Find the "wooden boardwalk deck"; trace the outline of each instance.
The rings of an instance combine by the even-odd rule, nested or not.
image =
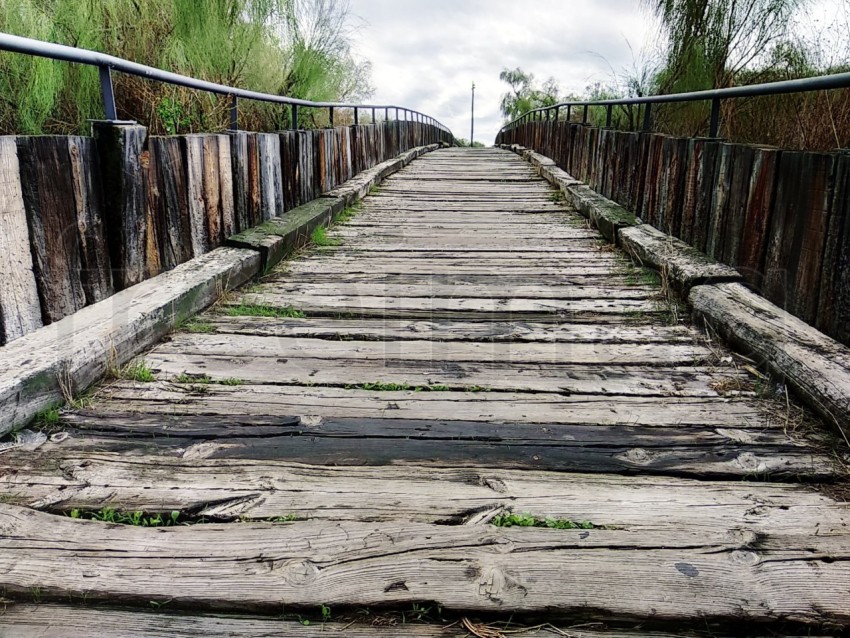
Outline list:
[[[368,620],[437,615],[488,622],[514,617],[531,625],[598,623],[560,635],[614,636],[650,629],[748,634],[829,629],[850,623],[850,506],[835,494],[845,475],[830,453],[794,430],[800,414],[745,369],[746,363],[685,322],[654,280],[609,247],[516,156],[502,151],[453,149],[426,155],[384,183],[351,220],[329,233],[333,245],[315,247],[176,332],[144,357],[154,381],[118,380],[104,385],[88,405],[61,418],[69,433],[31,452],[0,455],[0,585],[8,604],[0,635],[41,636],[56,628],[103,627],[102,635],[313,636],[322,604],[341,622],[329,628],[351,636],[491,636],[455,625],[449,630],[411,624],[374,628]],[[67,512],[103,510],[172,514],[193,524],[151,528],[68,518]],[[509,514],[527,514],[563,529],[493,525]],[[283,612],[314,618],[314,626],[274,618]],[[255,618],[184,615],[210,612],[256,614]]]

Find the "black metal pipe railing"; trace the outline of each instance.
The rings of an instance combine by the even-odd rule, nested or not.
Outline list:
[[[588,108],[592,106],[603,106],[607,108],[606,118],[607,126],[611,125],[611,109],[616,106],[644,106],[643,131],[651,130],[651,113],[653,104],[711,101],[711,112],[709,124],[709,137],[717,137],[721,123],[720,118],[721,102],[725,100],[748,97],[756,97],[824,90],[850,88],[850,72],[837,74],[719,89],[653,96],[599,100],[569,101],[535,109],[526,112],[502,127],[500,133],[514,128],[529,121],[533,121],[544,112],[554,111],[557,118],[561,108],[567,107],[567,120],[570,119],[572,106],[583,107],[583,123],[587,122]]]
[[[328,109],[332,119],[333,109],[354,109],[356,122],[359,109],[384,109],[395,108],[397,120],[399,106],[378,104],[360,104],[329,102],[317,102],[247,90],[198,79],[144,65],[99,52],[4,33],[0,33],[0,50],[98,67],[103,104],[106,120],[118,120],[111,73],[115,71],[147,79],[230,97],[230,127],[235,131],[238,127],[238,99],[244,99],[288,105],[292,108],[293,128],[297,127],[298,106]],[[434,118],[416,111],[404,109],[405,113],[416,113],[422,120],[451,135],[450,129]]]

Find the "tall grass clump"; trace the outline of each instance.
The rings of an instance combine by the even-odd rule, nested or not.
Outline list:
[[[351,18],[346,0],[144,0],[18,0],[0,3],[0,31],[108,53],[125,59],[215,82],[269,93],[309,99],[342,100],[366,97],[370,92],[368,63],[357,60],[351,50]],[[0,134],[86,133],[87,119],[103,118],[97,69],[19,54],[1,53],[0,58]],[[221,130],[228,126],[228,99],[117,73],[113,74],[119,117],[143,122],[155,135]],[[240,122],[245,128],[260,130],[279,128],[290,117],[287,107],[244,101],[240,102]],[[307,114],[301,124],[307,125],[315,121]]]

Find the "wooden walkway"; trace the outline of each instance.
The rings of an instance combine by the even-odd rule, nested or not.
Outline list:
[[[850,623],[850,507],[839,495],[843,473],[830,453],[804,437],[806,419],[746,369],[746,362],[686,323],[652,277],[605,244],[525,163],[505,151],[453,149],[427,154],[393,177],[325,241],[187,325],[144,357],[155,378],[114,380],[61,421],[68,430],[34,451],[0,455],[0,584],[8,608],[0,620],[0,635],[39,636],[98,627],[102,636],[171,635],[314,636],[323,617],[343,636],[496,636],[497,621],[584,627],[559,634],[544,626],[526,635],[614,636],[651,629],[761,635],[777,632],[817,632]],[[191,524],[154,528],[71,519],[104,509],[157,513]],[[184,616],[211,613],[256,614],[252,617]],[[446,631],[438,628],[441,618],[459,622]],[[503,526],[533,519],[540,527]]]

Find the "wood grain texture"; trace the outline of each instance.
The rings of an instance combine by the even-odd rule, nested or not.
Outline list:
[[[42,326],[42,316],[31,251],[26,209],[23,198],[17,147],[14,138],[0,136],[0,271],[4,272],[0,280],[0,345],[10,342]]]
[[[30,233],[34,270],[38,286],[44,323],[56,322],[86,305],[85,293],[80,277],[82,267],[74,192],[67,139],[62,136],[18,137],[18,152],[21,169],[21,180]]]
[[[846,549],[834,548],[833,560],[823,561],[824,553],[793,545],[781,548],[753,548],[753,534],[710,532],[695,537],[686,531],[659,530],[650,535],[635,535],[626,530],[546,530],[481,526],[440,526],[409,522],[393,524],[302,522],[286,525],[274,524],[206,525],[153,529],[106,525],[44,514],[10,505],[0,505],[0,581],[11,594],[27,593],[35,586],[52,599],[85,596],[90,602],[108,600],[147,606],[150,600],[172,600],[172,607],[265,611],[311,607],[321,598],[327,605],[348,607],[397,605],[429,599],[449,610],[584,613],[599,619],[654,616],[677,622],[703,622],[706,617],[766,621],[779,617],[810,623],[850,621],[843,590],[850,575]],[[551,586],[546,583],[581,583],[581,587]]]
[[[146,203],[147,173],[144,161],[147,131],[144,127],[132,124],[117,124],[94,122],[93,128],[100,164],[105,199],[104,203],[105,219],[113,273],[113,280],[116,290],[121,290],[145,280],[146,267],[147,227]]]

